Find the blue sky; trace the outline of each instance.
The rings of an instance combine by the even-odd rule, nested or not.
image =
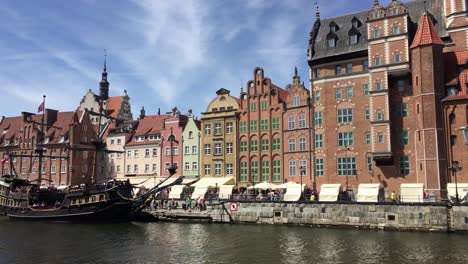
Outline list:
[[[315,16],[314,0],[101,0],[64,1],[60,0],[28,1],[0,1],[0,61],[2,65],[0,73],[0,115],[17,116],[22,111],[35,112],[42,99],[43,94],[47,95],[46,107],[66,111],[76,110],[83,95],[90,89],[97,92],[102,70],[105,48],[108,52],[107,61],[111,95],[122,95],[125,89],[131,98],[133,117],[138,116],[139,110],[144,105],[147,114],[156,114],[159,107],[163,113],[176,105],[183,113],[192,108],[197,116],[204,111],[218,89],[222,87],[231,90],[232,95],[239,96],[241,83],[245,83],[253,77],[253,69],[258,66],[264,68],[266,74],[277,86],[284,87],[291,82],[295,66],[308,87],[308,70],[306,53],[309,35]],[[319,0],[321,18],[370,9],[374,0]],[[392,0],[381,0],[381,4],[388,4]]]

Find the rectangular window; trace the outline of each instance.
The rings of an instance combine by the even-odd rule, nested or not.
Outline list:
[[[127,150],[127,158],[131,158],[131,150]]]
[[[289,163],[289,175],[290,177],[295,176],[296,176],[296,161],[294,160],[290,160]]]
[[[134,172],[137,173],[138,171],[138,165],[134,165]]]
[[[295,129],[295,117],[293,116],[289,116],[288,119],[288,129],[290,130]]]
[[[365,109],[365,120],[370,120],[370,110],[369,109]]]
[[[245,121],[240,121],[239,126],[240,133],[241,132],[246,132],[247,130],[247,122]]]
[[[340,75],[342,71],[341,72],[342,68],[341,65],[337,65],[335,71],[336,75]]]
[[[261,150],[264,151],[269,151],[269,140],[267,139],[262,139],[261,142]]]
[[[211,145],[209,144],[205,144],[204,148],[205,150],[205,155],[211,155]]]
[[[145,173],[149,172],[149,164],[145,164]]]
[[[215,123],[214,128],[214,135],[221,135],[222,133],[222,124],[220,123]]]
[[[280,118],[273,118],[272,121],[272,129],[275,130],[280,129]]]
[[[204,126],[205,135],[210,135],[211,133],[211,125],[208,124]]]
[[[262,101],[261,104],[261,110],[267,110],[268,108],[268,101]]]
[[[357,34],[353,34],[351,35],[350,36],[350,44],[357,44],[358,42],[358,36]]]
[[[346,88],[347,94],[347,98],[352,98],[353,96],[353,86],[347,86]]]
[[[335,96],[336,100],[338,100],[342,99],[342,89],[341,87],[337,87],[335,92]]]
[[[401,59],[400,54],[394,54],[394,63],[400,63],[401,61]]]
[[[363,70],[364,72],[368,71],[369,63],[369,61],[368,60],[364,60],[363,63]]]
[[[139,157],[139,151],[138,150],[134,150],[134,157],[137,158]]]
[[[399,26],[398,25],[394,25],[393,28],[393,34],[395,35],[400,33]]]
[[[290,138],[289,141],[289,145],[288,143],[289,149],[289,151],[292,152],[296,150],[295,140],[294,138]]]
[[[399,118],[400,118],[408,117],[408,104],[406,103],[401,103],[397,105],[397,114]]]
[[[192,146],[192,154],[198,154],[198,146]]]
[[[273,138],[272,143],[272,150],[275,151],[279,151],[280,149],[280,139],[278,138]]]
[[[232,122],[228,122],[227,124],[226,122],[226,133],[228,134],[232,134],[233,132],[233,124]]]
[[[185,162],[185,164],[184,169],[187,170],[185,171],[190,170],[190,162]]]
[[[247,141],[240,141],[240,152],[247,152]]]
[[[129,173],[130,173],[131,169],[131,165],[127,165],[127,169],[126,172]]]
[[[380,30],[378,29],[374,29],[374,38],[379,38],[380,36]]]
[[[356,158],[354,157],[348,157],[346,158],[337,158],[337,168],[338,176],[355,176],[357,172],[356,169]]]
[[[248,174],[247,176],[248,169],[247,162],[243,161],[241,162],[240,163],[240,181],[243,182],[247,182],[248,180]]]
[[[409,134],[408,130],[403,130],[403,129],[399,131],[400,133],[399,132],[399,137],[400,145],[403,146],[408,146],[409,144]]]
[[[404,93],[405,91],[405,80],[398,80],[397,83],[397,88],[400,93]]]
[[[299,128],[305,128],[306,126],[306,124],[305,115],[299,115],[298,118],[298,122]]]
[[[371,134],[370,132],[366,132],[365,135],[365,143],[366,145],[370,145],[371,143]]]
[[[184,150],[184,154],[187,155],[191,154],[190,153],[190,146],[185,146]]]
[[[379,133],[377,136],[377,141],[379,144],[383,144],[384,142],[384,137],[382,133]]]
[[[226,164],[226,174],[229,175],[233,175],[233,164]]]
[[[281,180],[280,175],[281,175],[281,171],[280,160],[273,160],[273,182],[279,182]]]
[[[157,150],[158,149],[154,148],[152,150],[152,156],[155,157],[157,156]]]
[[[257,111],[257,104],[255,103],[250,103],[250,111],[253,112]]]
[[[251,140],[251,152],[257,152],[258,150],[258,140]]]
[[[178,155],[178,147],[173,147],[173,155]]]
[[[254,132],[257,131],[258,124],[258,120],[250,120],[250,131]]]
[[[321,112],[314,112],[314,122],[316,126],[320,126],[322,125],[323,117],[323,113]]]
[[[157,170],[157,164],[152,164],[152,172],[156,172]]]
[[[337,112],[337,122],[340,123],[352,123],[353,121],[353,109],[351,108],[344,108],[342,109],[338,109]]]
[[[192,170],[198,170],[198,162],[192,162]]]
[[[232,154],[233,152],[233,143],[226,143],[226,153],[228,154]]]
[[[215,163],[214,166],[215,166],[214,168],[215,172],[214,170],[216,176],[218,176],[222,175],[222,164],[220,163]]]
[[[366,158],[367,164],[366,168],[367,166],[367,171],[370,172],[372,172],[373,168],[372,159],[373,158],[369,156],[367,157]]]
[[[320,68],[315,68],[315,78],[320,78],[321,74],[320,76]]]
[[[405,155],[401,156],[400,155],[400,160],[399,165],[400,175],[408,175],[410,172],[410,163],[409,156]]]
[[[342,147],[353,146],[354,144],[354,132],[339,132],[338,135],[338,146]]]
[[[347,73],[352,73],[353,70],[352,69],[353,66],[352,63],[347,63],[346,65],[346,69]]]
[[[222,147],[221,143],[217,143],[213,144],[215,145],[214,155],[220,155],[224,154],[222,152]]]
[[[117,145],[121,145],[121,139],[117,139]]]
[[[300,106],[300,96],[294,96],[293,99],[293,106],[296,107]]]
[[[376,85],[376,90],[379,91],[377,90],[382,90],[381,82],[379,81],[375,83]]]
[[[251,173],[252,181],[257,182],[259,182],[258,173],[258,161],[251,161]]]
[[[328,39],[328,47],[333,48],[334,48],[336,43],[336,39],[334,38],[330,38],[332,39]]]
[[[315,148],[322,148],[323,146],[323,134],[315,134]]]
[[[301,137],[300,139],[299,137],[299,151],[305,151],[306,149],[306,139],[305,137]]]
[[[316,90],[315,93],[315,102],[320,102],[321,92],[320,90]]]
[[[376,56],[374,59],[374,66],[379,66],[381,64],[380,59],[380,57]]]
[[[315,174],[317,177],[324,176],[324,159],[322,158],[317,158],[315,161]]]
[[[399,8],[393,8],[392,11],[392,15],[397,15],[399,10],[397,9]]]
[[[299,163],[299,173],[301,177],[306,176],[307,174],[307,161],[305,160],[300,160]]]
[[[205,164],[204,167],[204,174],[206,175],[210,175],[211,173],[211,165],[207,164]]]
[[[61,166],[61,173],[66,173],[67,169],[66,166]]]
[[[268,119],[262,119],[261,122],[261,131],[267,131],[269,127],[268,126]]]
[[[269,180],[270,173],[269,160],[263,160],[262,163],[262,181],[264,182],[268,182]]]

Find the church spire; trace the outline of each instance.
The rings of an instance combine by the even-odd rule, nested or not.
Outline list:
[[[379,6],[380,4],[379,5],[379,0],[374,0],[374,6]]]
[[[104,68],[103,66],[102,78],[99,84],[100,88],[100,96],[102,100],[107,100],[109,96],[109,83],[107,79],[107,69],[106,62],[107,52],[108,51],[104,50],[105,51]]]

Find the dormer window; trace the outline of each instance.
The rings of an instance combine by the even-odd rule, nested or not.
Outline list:
[[[376,19],[380,18],[380,15],[378,11],[376,11],[375,13],[374,11],[373,18]]]
[[[358,42],[358,36],[357,34],[353,34],[351,35],[350,36],[350,44],[357,44]]]
[[[333,21],[332,21],[329,26],[330,26],[330,30],[331,32],[335,32],[339,30],[339,28],[337,24]]]
[[[458,88],[456,86],[452,86],[448,88],[448,95],[451,96],[456,96],[459,92]]]
[[[352,26],[355,28],[359,28],[362,24],[358,18],[354,17],[353,16],[352,22]]]
[[[137,136],[136,139],[137,142],[141,142],[144,141],[145,137],[146,136]]]
[[[332,48],[336,47],[336,39],[334,38],[330,39],[328,39],[328,47]]]
[[[392,15],[397,15],[399,12],[398,8],[393,8],[392,11]]]
[[[6,140],[5,141],[5,146],[7,146],[12,142],[8,139]]]

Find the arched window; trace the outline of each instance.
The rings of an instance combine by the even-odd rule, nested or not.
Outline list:
[[[456,122],[456,117],[454,113],[451,113],[449,116],[449,120],[450,124],[455,124]]]

